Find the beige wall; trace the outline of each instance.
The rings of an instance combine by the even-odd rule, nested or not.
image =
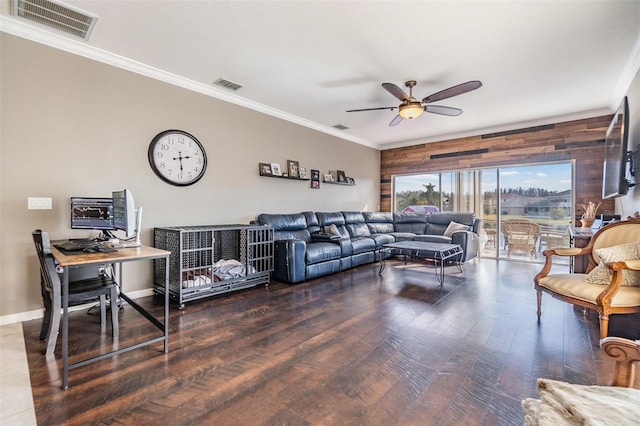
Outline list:
[[[151,244],[152,228],[157,226],[246,223],[262,212],[280,212],[352,210],[377,210],[379,202],[379,154],[377,150],[349,142],[206,96],[2,33],[0,37],[1,48],[0,163],[0,318],[41,309],[38,268],[30,233],[36,227],[49,231],[52,238],[82,237],[87,234],[69,228],[69,196],[110,196],[112,190],[131,189],[138,205],[143,206],[143,243]],[[167,129],[180,129],[195,135],[207,150],[209,165],[204,178],[192,187],[179,188],[164,183],[153,174],[147,159],[148,144],[156,134]],[[323,173],[330,169],[344,170],[357,181],[357,186],[321,185],[319,190],[311,189],[308,182],[258,177],[258,162],[277,162],[284,166],[287,159],[299,160],[301,166],[318,169]],[[151,288],[150,263],[126,264],[126,290],[131,291]],[[28,196],[53,198],[53,210],[27,210]]]

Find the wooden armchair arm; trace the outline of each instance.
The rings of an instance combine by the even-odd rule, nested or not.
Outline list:
[[[549,273],[553,264],[553,256],[577,256],[581,255],[590,254],[592,250],[590,245],[583,248],[557,248],[543,251],[543,255],[545,256],[545,262],[541,271],[535,276],[534,281],[537,283],[540,278],[546,277]]]
[[[627,269],[636,271],[640,271],[640,259],[636,259],[634,260],[630,260],[619,262],[615,262],[610,265],[611,269],[616,270],[620,270]]]
[[[614,376],[611,386],[633,387],[635,376],[635,363],[640,361],[640,340],[634,341],[618,337],[606,337],[600,341],[600,346],[606,357],[615,361]]]

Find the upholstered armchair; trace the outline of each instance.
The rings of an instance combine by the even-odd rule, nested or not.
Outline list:
[[[535,276],[534,280],[537,293],[537,315],[539,321],[541,315],[542,293],[547,293],[560,300],[589,309],[597,311],[600,318],[600,329],[601,339],[608,336],[609,315],[614,314],[626,314],[640,311],[640,218],[629,218],[629,220],[608,225],[595,233],[587,246],[583,248],[558,248],[544,251],[545,263],[540,273]],[[589,256],[589,265],[585,273],[551,273],[554,257],[559,256],[584,256]]]

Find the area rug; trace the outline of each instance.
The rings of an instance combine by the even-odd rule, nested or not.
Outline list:
[[[546,379],[538,379],[537,385],[540,399],[529,398],[522,401],[524,412],[524,426],[549,425],[559,426],[570,425],[605,426],[614,425],[619,426],[636,425],[640,424],[640,390],[628,388],[605,386],[593,386],[577,385]]]

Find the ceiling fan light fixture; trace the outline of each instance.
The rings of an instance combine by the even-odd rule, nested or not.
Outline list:
[[[419,117],[424,111],[424,109],[420,102],[416,102],[414,103],[409,103],[405,105],[401,105],[399,108],[399,114],[402,118],[407,119],[413,119]]]

